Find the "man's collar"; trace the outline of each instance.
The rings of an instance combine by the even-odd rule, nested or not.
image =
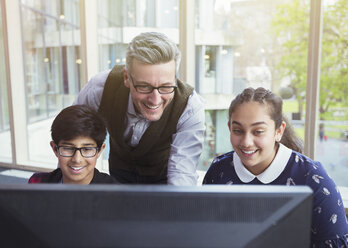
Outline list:
[[[279,148],[276,155],[274,159],[270,165],[265,171],[260,174],[256,176],[249,171],[245,168],[236,152],[233,153],[233,161],[236,172],[240,180],[245,183],[249,183],[256,178],[261,182],[265,184],[271,183],[273,181],[282,173],[286,166],[291,155],[292,150],[283,145],[279,143]]]
[[[131,95],[129,92],[128,107],[127,112],[130,116],[135,117],[142,119],[144,119],[144,117],[139,113],[137,113],[134,107],[134,106]]]

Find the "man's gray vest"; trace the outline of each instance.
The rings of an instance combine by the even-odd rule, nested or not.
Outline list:
[[[109,170],[111,175],[115,174],[119,170],[130,172],[140,176],[162,178],[166,180],[167,176],[167,166],[170,153],[170,148],[172,141],[172,136],[176,131],[177,123],[185,108],[189,97],[193,91],[192,87],[177,80],[178,88],[176,88],[174,98],[171,102],[165,109],[161,117],[158,121],[152,122],[142,137],[138,145],[134,148],[125,143],[123,135],[126,127],[125,119],[128,106],[129,90],[124,84],[124,78],[123,74],[124,66],[115,66],[111,71],[106,81],[99,109],[99,111],[106,121],[110,138]]]

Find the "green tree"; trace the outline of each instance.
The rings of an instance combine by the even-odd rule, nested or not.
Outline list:
[[[348,105],[348,54],[347,50],[348,42],[348,0],[339,0],[331,2],[331,5],[324,5],[323,20],[322,50],[319,109],[321,119],[328,119],[332,117],[332,109]],[[271,26],[282,48],[280,61],[277,67],[281,76],[290,78],[291,82],[289,86],[293,89],[299,104],[299,111],[302,115],[304,107],[307,76],[308,33],[309,34],[309,0],[295,0],[277,5],[276,12],[271,21]]]
[[[332,113],[331,109],[336,108],[340,108],[348,105],[348,53],[347,49],[348,45],[348,0],[339,0],[334,2],[334,4],[327,6],[324,13],[323,26],[321,73],[321,92],[319,101],[320,103],[320,109],[319,109],[322,119],[328,119],[332,118]]]

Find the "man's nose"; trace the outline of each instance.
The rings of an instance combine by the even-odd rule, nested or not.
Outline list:
[[[149,95],[150,96],[150,100],[154,103],[156,103],[160,102],[161,98],[161,94],[160,94],[158,89],[154,89]]]

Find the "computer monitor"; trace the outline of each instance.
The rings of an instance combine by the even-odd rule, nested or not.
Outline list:
[[[193,187],[129,185],[87,185],[45,184],[22,184],[18,185],[0,185],[0,247],[167,247],[309,247],[310,237],[312,193],[310,188],[303,186],[255,186],[249,185],[241,186],[221,185]]]

